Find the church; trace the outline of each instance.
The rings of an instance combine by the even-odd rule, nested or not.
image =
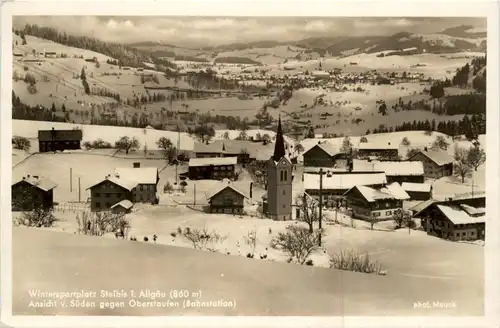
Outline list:
[[[285,146],[280,118],[279,117],[275,145],[274,153],[267,163],[267,192],[264,197],[263,208],[263,213],[268,217],[272,219],[281,221],[292,220],[292,171],[293,165],[291,159],[286,155]]]

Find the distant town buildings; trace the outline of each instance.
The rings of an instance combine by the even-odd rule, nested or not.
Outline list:
[[[368,159],[369,157],[373,157],[381,159],[387,159],[399,160],[399,149],[398,145],[394,145],[389,142],[387,143],[360,143],[358,146],[358,157],[361,159]]]
[[[76,130],[55,130],[53,127],[52,130],[39,130],[38,133],[39,148],[39,152],[45,152],[70,150],[81,149],[81,141],[83,137],[82,130],[74,129]]]

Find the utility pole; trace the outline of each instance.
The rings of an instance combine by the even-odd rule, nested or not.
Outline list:
[[[319,237],[319,245],[320,247],[322,243],[321,238],[322,220],[322,199],[323,181],[323,170],[321,167],[319,173],[320,174],[319,189],[319,228],[320,232]]]
[[[72,168],[70,168],[70,192],[72,192]]]
[[[471,195],[473,199],[474,196],[474,181],[472,178],[472,194]]]
[[[80,182],[81,178],[79,176],[78,178],[78,201],[80,204],[81,200],[81,180]]]
[[[193,184],[194,199],[194,204],[192,205],[196,205],[196,184]]]

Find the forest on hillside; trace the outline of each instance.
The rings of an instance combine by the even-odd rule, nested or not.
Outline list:
[[[14,33],[24,39],[25,34],[48,40],[64,45],[94,51],[106,55],[117,60],[118,65],[122,66],[139,67],[147,68],[143,62],[149,62],[169,68],[176,68],[175,64],[163,58],[159,58],[148,52],[142,51],[126,45],[101,41],[95,38],[84,36],[77,36],[69,35],[64,32],[60,32],[54,28],[42,27],[32,24],[28,24],[21,30],[14,30]]]

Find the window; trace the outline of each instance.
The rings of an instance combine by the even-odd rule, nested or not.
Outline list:
[[[95,193],[95,197],[100,197],[100,193]]]
[[[111,205],[109,202],[106,202],[106,208],[109,208]]]
[[[100,208],[101,205],[100,202],[96,202],[95,205],[96,208]]]
[[[234,200],[229,196],[225,196],[223,202],[224,200],[224,205],[232,205],[234,204]]]
[[[110,194],[108,193],[104,194],[107,195],[104,197],[109,198],[110,196]]]
[[[282,208],[286,208],[286,205],[284,204],[283,203]]]
[[[392,214],[392,211],[386,211],[386,214],[384,215],[388,216]]]
[[[466,236],[466,232],[463,232],[462,235],[465,236]]]
[[[284,172],[282,171],[280,171],[280,181],[283,181],[284,176]]]
[[[473,231],[471,232],[470,233],[471,236],[475,236],[475,232]]]
[[[287,190],[283,189],[282,194],[285,195],[286,195],[286,191]]]
[[[284,171],[284,181],[287,181],[287,171]]]

